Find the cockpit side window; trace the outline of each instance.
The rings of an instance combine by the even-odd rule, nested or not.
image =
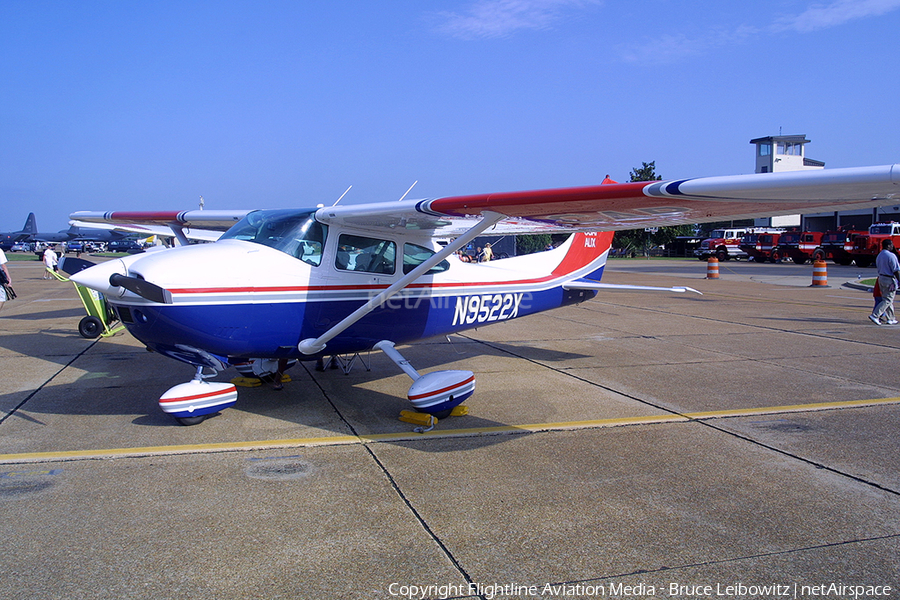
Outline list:
[[[314,219],[314,211],[276,210],[261,210],[252,212],[222,235],[220,239],[235,239],[249,241],[274,248],[314,266],[320,265],[327,234],[327,227]]]
[[[420,264],[430,258],[435,252],[428,248],[419,245],[408,243],[404,243],[403,270],[404,274],[407,274]],[[445,271],[450,268],[450,264],[447,260],[443,260],[430,269],[426,274],[433,274]]]
[[[392,275],[395,271],[396,247],[395,242],[347,234],[340,234],[335,260],[335,268],[342,270]]]

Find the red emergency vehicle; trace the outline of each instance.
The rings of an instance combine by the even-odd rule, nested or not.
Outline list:
[[[890,239],[893,241],[895,248],[900,247],[900,223],[892,222],[890,223],[880,223],[871,225],[867,234],[859,235],[855,238],[851,255],[859,267],[867,267],[873,264],[877,255],[881,250],[881,244],[884,239]]]
[[[709,237],[701,241],[700,245],[693,253],[701,260],[706,260],[711,257],[715,257],[720,261],[728,260],[732,258],[738,259],[748,256],[740,247],[741,239],[748,231],[746,228],[730,228],[728,229],[720,229],[714,230],[709,233]]]
[[[853,252],[855,239],[860,235],[866,235],[866,232],[854,230],[839,230],[835,231],[827,231],[822,237],[820,247],[813,252],[813,260],[819,260],[832,259],[836,264],[843,265],[849,265],[853,260]]]
[[[754,233],[749,233],[743,236],[741,242],[740,247],[748,256],[757,262],[776,261],[780,260],[781,256],[777,251],[779,241],[782,231],[780,230],[776,232]]]
[[[795,264],[804,264],[810,260],[817,249],[820,249],[823,232],[804,231],[802,232],[789,232],[781,235],[778,245],[778,249],[783,257],[789,257]]]

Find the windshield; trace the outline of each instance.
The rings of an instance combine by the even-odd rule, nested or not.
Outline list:
[[[262,210],[252,212],[222,235],[220,239],[237,239],[261,244],[281,251],[314,266],[318,266],[321,262],[328,227],[319,223],[313,217],[315,210]]]

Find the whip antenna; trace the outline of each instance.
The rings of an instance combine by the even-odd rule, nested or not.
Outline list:
[[[349,191],[352,187],[352,185],[347,188],[347,189],[338,199],[332,206],[336,206],[341,200]]]
[[[403,195],[399,200],[402,201],[410,192],[415,186],[418,182],[418,180],[416,180]]]

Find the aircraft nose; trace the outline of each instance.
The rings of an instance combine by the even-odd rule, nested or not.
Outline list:
[[[78,284],[111,297],[124,295],[125,289],[121,287],[110,285],[110,277],[115,274],[123,275],[127,275],[127,269],[125,263],[120,259],[114,259],[83,270],[71,276],[70,280]]]

